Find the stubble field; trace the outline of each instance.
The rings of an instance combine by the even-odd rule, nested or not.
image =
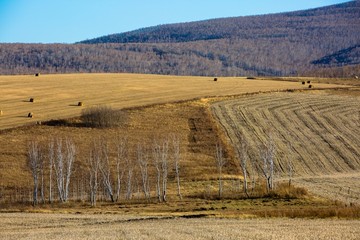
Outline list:
[[[316,92],[308,93],[273,93],[239,98],[235,100],[219,102],[213,105],[213,111],[222,125],[233,145],[239,147],[241,135],[249,146],[249,153],[253,162],[248,164],[249,173],[254,171],[261,174],[262,163],[259,151],[261,144],[265,143],[267,135],[272,134],[276,147],[275,171],[277,179],[288,179],[290,165],[293,181],[303,186],[317,194],[349,203],[360,203],[360,116],[360,96],[347,96]]]

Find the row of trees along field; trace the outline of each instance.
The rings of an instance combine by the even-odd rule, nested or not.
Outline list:
[[[177,194],[181,199],[180,184],[180,143],[176,135],[159,140],[154,140],[150,149],[143,144],[138,144],[135,150],[135,154],[131,156],[126,138],[119,137],[112,146],[105,138],[94,139],[88,154],[87,161],[83,163],[74,164],[76,160],[76,144],[69,138],[52,138],[44,140],[31,140],[28,144],[27,162],[33,178],[33,204],[57,201],[66,203],[69,199],[76,200],[89,199],[93,207],[101,194],[101,199],[116,202],[122,199],[131,200],[135,193],[143,192],[143,199],[151,201],[151,190],[155,189],[156,197],[159,202],[166,201],[168,179],[172,176],[177,187]]]
[[[95,206],[98,198],[106,201],[117,202],[121,200],[131,200],[136,193],[138,198],[148,201],[155,198],[159,202],[167,202],[168,180],[172,177],[172,183],[176,185],[177,195],[182,200],[180,180],[180,142],[178,137],[173,135],[162,140],[154,140],[151,147],[138,143],[133,155],[129,154],[129,146],[126,139],[119,137],[112,146],[106,138],[100,137],[92,142],[86,162],[75,165],[76,155],[76,145],[70,138],[50,138],[42,141],[38,140],[32,140],[28,142],[27,162],[32,175],[33,183],[32,201],[35,206],[39,203],[66,202],[70,200],[89,200],[92,206]],[[261,146],[259,154],[261,162],[257,163],[252,159],[250,164],[260,164],[262,172],[260,173],[266,184],[266,194],[274,190],[274,178],[275,174],[274,165],[276,150],[273,139],[270,135],[266,142]],[[242,138],[241,146],[237,151],[237,157],[243,179],[239,180],[243,187],[245,197],[255,196],[256,181],[257,173],[251,172],[249,181],[249,157],[247,153],[247,142]],[[222,145],[217,143],[214,156],[218,174],[218,198],[223,198],[224,187],[223,182],[223,169],[227,162]],[[292,173],[291,163],[289,163],[289,187],[291,183]],[[251,183],[250,191],[248,182]],[[141,192],[143,196],[139,197]]]
[[[115,34],[94,39],[83,41],[77,44],[0,44],[0,74],[32,74],[36,72],[49,73],[116,72],[214,76],[247,76],[266,75],[270,76],[309,75],[333,75],[350,76],[354,74],[355,69],[343,67],[359,65],[359,47],[360,32],[357,28],[360,24],[360,1],[353,1],[348,3],[310,10],[287,13],[217,19],[187,23],[162,25],[119,34]],[[344,71],[334,71],[332,58],[339,62],[335,65]]]

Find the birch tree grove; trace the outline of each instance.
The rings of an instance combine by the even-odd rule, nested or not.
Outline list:
[[[97,138],[88,146],[89,151],[83,162],[77,165],[80,171],[74,171],[74,165],[76,158],[76,146],[70,138],[50,138],[42,142],[35,140],[28,142],[27,153],[27,164],[33,179],[32,191],[33,205],[47,201],[51,204],[55,201],[66,202],[70,199],[83,199],[84,193],[88,195],[91,206],[96,206],[98,200],[104,197],[112,202],[119,201],[123,193],[126,200],[130,200],[134,197],[141,198],[143,193],[143,199],[150,202],[153,193],[159,202],[167,202],[169,171],[175,175],[171,183],[176,186],[177,196],[182,199],[180,176],[180,140],[176,135],[171,135],[160,140],[156,139],[151,145],[138,144],[134,150],[129,150],[127,139],[122,137],[117,138],[113,146],[104,138]],[[74,177],[76,182],[72,183]]]

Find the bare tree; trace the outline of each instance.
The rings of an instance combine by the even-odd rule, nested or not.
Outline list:
[[[241,149],[237,148],[239,163],[242,171],[243,177],[243,182],[244,180],[243,186],[243,190],[247,197],[249,197],[248,190],[247,171],[248,152],[248,148],[247,143],[245,138],[241,135],[240,138],[240,148]]]
[[[94,142],[94,145],[91,150],[88,162],[89,160],[89,176],[90,196],[90,201],[92,206],[96,206],[97,195],[98,185],[99,165],[100,165],[101,157],[97,148],[97,147]]]
[[[131,160],[128,158],[124,159],[126,160],[127,174],[126,192],[126,198],[127,200],[131,200],[133,192],[133,168]]]
[[[75,160],[75,157],[76,151],[74,142],[68,138],[65,139],[66,153],[66,162],[65,160],[66,166],[66,171],[65,178],[66,176],[65,187],[65,191],[64,198],[66,202],[68,200],[69,192],[69,186],[72,173],[73,169],[73,164]]]
[[[256,170],[256,165],[257,167],[256,161],[250,161],[251,167],[251,171],[250,175],[251,181],[251,191],[254,192],[256,185],[256,177],[258,177],[258,172]]]
[[[54,168],[56,177],[56,181],[57,185],[59,198],[61,202],[64,202],[64,160],[62,144],[62,140],[58,138],[56,141],[56,152],[54,160]]]
[[[162,145],[161,158],[162,176],[163,198],[162,196],[164,202],[166,202],[167,198],[166,199],[167,194],[167,190],[168,172],[168,154],[169,144],[168,140],[164,140],[163,144]]]
[[[262,171],[267,183],[267,191],[273,190],[274,186],[274,162],[276,151],[274,140],[272,135],[271,132],[268,136],[266,143],[261,147],[260,151],[262,160],[263,160],[263,166]]]
[[[161,188],[160,184],[161,180],[161,168],[160,164],[161,164],[160,158],[161,154],[161,146],[157,143],[154,140],[153,155],[154,164],[156,171],[156,191],[158,200],[160,203],[162,199],[161,196]]]
[[[219,191],[219,198],[222,198],[223,190],[222,174],[222,170],[226,162],[225,157],[224,159],[222,145],[219,143],[217,143],[216,146],[216,151],[215,158],[217,166],[218,173]]]
[[[116,200],[117,202],[120,198],[121,186],[122,179],[124,175],[125,171],[125,162],[127,162],[128,155],[127,146],[127,139],[125,138],[121,138],[119,137],[116,144],[117,148],[116,167],[117,182],[116,191]]]
[[[177,193],[180,199],[182,199],[180,184],[180,146],[180,142],[179,137],[174,135],[172,139],[173,147],[173,153],[175,172],[175,176],[177,184]]]
[[[169,141],[165,139],[160,142],[154,141],[153,154],[154,163],[157,174],[156,181],[157,196],[159,201],[166,201],[167,188],[168,172],[168,157],[169,145]]]
[[[44,160],[44,156],[43,149],[42,150],[40,145],[39,147],[40,155],[40,164],[39,169],[40,167],[40,174],[41,182],[40,180],[41,184],[40,191],[41,200],[44,205],[45,202],[45,195],[44,178],[44,172],[45,168],[44,164],[45,164]]]
[[[48,152],[49,176],[49,203],[52,203],[53,199],[52,198],[52,173],[54,161],[54,140],[52,137],[49,141],[48,146]]]
[[[289,187],[290,187],[292,183],[292,179],[294,170],[293,161],[292,162],[294,155],[293,149],[291,144],[289,143],[288,147],[289,151],[288,156],[288,160],[287,164],[288,170],[289,183],[288,181]]]
[[[146,199],[150,199],[150,185],[149,181],[148,164],[148,157],[145,152],[142,145],[138,144],[137,147],[137,159],[139,166],[141,175],[142,185],[142,190]]]
[[[39,143],[35,140],[33,140],[28,143],[28,149],[27,158],[28,164],[32,174],[33,180],[33,204],[34,206],[38,204],[38,188],[39,174],[40,170],[42,163],[41,165],[42,160],[41,153],[39,146]]]
[[[56,180],[59,194],[59,198],[61,202],[65,202],[68,200],[69,186],[73,169],[72,168],[75,158],[75,144],[70,139],[66,138],[65,141],[65,147],[63,147],[63,140],[59,137],[56,142],[57,143],[56,150],[56,154],[54,160],[54,167],[56,176]]]
[[[108,144],[105,139],[100,139],[99,142],[98,150],[101,157],[100,158],[100,163],[99,168],[102,175],[102,177],[105,189],[112,202],[115,202],[113,191],[112,182],[111,169],[111,165],[109,155]]]

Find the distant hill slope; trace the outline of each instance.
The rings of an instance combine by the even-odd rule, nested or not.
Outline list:
[[[95,44],[100,43],[151,43],[186,42],[206,40],[223,39],[284,39],[295,38],[299,40],[308,37],[326,37],[320,35],[332,35],[336,33],[351,35],[348,31],[359,30],[359,9],[360,5],[358,0],[347,3],[307,10],[285,13],[254,16],[226,18],[184,23],[162,25],[140,29],[133,31],[105,36],[80,42],[81,43]]]
[[[0,74],[20,74],[38,72],[53,73],[76,72],[127,72],[184,75],[223,76],[254,76],[265,75],[272,76],[301,75],[306,74],[326,76],[351,76],[359,70],[357,61],[358,47],[353,47],[360,45],[360,1],[352,1],[346,3],[308,10],[284,13],[255,16],[214,19],[195,22],[161,25],[118,34],[114,34],[80,42],[76,44],[0,44]],[[331,64],[325,64],[328,58],[337,60],[330,60]],[[338,53],[343,57],[334,57]],[[341,71],[337,68],[347,69]]]

